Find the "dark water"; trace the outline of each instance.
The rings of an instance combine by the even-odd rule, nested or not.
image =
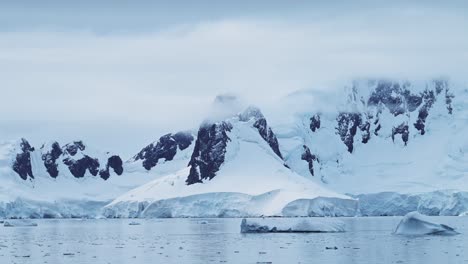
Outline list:
[[[343,218],[347,229],[346,233],[280,234],[239,234],[241,219],[185,219],[137,220],[141,225],[128,225],[133,220],[35,220],[38,227],[0,227],[0,263],[97,263],[249,263],[420,263],[468,263],[468,217],[435,217],[435,221],[455,227],[462,234],[450,237],[438,236],[408,237],[391,235],[401,217],[382,217],[380,218]],[[326,247],[337,247],[337,250],[327,250]]]

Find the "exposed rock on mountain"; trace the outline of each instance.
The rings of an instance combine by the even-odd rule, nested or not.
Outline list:
[[[33,171],[32,173],[31,157],[31,153],[35,150],[29,143],[26,139],[21,139],[21,141],[19,145],[20,149],[20,151],[16,156],[15,160],[12,167],[15,172],[24,180],[25,180],[29,177],[34,178]]]
[[[166,161],[172,161],[178,150],[182,151],[189,147],[193,143],[194,137],[188,132],[179,132],[175,134],[167,134],[161,137],[158,141],[151,144],[146,147],[139,152],[131,161],[137,161],[141,160],[143,166],[146,170],[150,170],[157,165],[159,160],[163,159]]]

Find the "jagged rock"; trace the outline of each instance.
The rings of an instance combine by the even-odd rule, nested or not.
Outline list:
[[[223,164],[225,157],[227,142],[231,140],[226,133],[232,130],[232,124],[225,121],[214,123],[215,124],[205,123],[200,127],[192,156],[189,163],[190,171],[186,181],[187,185],[198,183],[205,179],[212,179],[216,174],[222,164]]]
[[[310,128],[312,132],[314,132],[318,129],[319,129],[321,125],[320,116],[321,115],[318,114],[314,115],[314,116],[310,118]]]
[[[258,108],[250,106],[244,112],[239,115],[239,120],[245,122],[253,119],[256,121],[253,125],[258,131],[260,135],[269,145],[276,154],[282,159],[283,159],[282,155],[279,149],[279,144],[276,136],[270,127],[269,127],[266,119]]]
[[[46,153],[42,155],[42,159],[44,162],[44,167],[45,165],[47,171],[51,177],[55,178],[57,177],[59,173],[58,169],[58,165],[56,162],[63,153],[63,152],[59,144],[60,143],[54,142],[51,146],[50,150],[46,152]]]
[[[123,172],[123,170],[124,172],[122,159],[118,156],[114,155],[114,156],[109,157],[105,169],[100,171],[99,173],[102,179],[107,180],[110,176],[110,168],[112,168],[117,175],[122,175]]]
[[[381,126],[379,123],[375,129],[374,128],[374,133],[377,137],[379,130],[380,132]]]
[[[98,160],[90,157],[86,155],[84,155],[84,157],[80,159],[76,160],[74,160],[70,158],[66,158],[63,160],[64,164],[68,166],[70,171],[74,177],[79,178],[85,177],[84,176],[87,169],[93,176],[97,176],[99,169],[100,165]]]
[[[381,104],[385,105],[394,116],[396,116],[405,113],[407,110],[411,112],[416,110],[420,106],[422,102],[421,96],[411,94],[409,89],[410,83],[406,82],[402,84],[386,80],[380,80],[369,98],[368,103],[369,106],[377,106]]]
[[[183,150],[189,147],[192,143],[194,139],[190,133],[186,132],[179,132],[175,134],[167,134],[163,136],[156,142],[149,145],[143,149],[133,158],[135,161],[142,160],[142,165],[146,170],[150,170],[157,165],[159,159],[163,159],[166,161],[174,160],[173,159],[177,152],[177,149]]]
[[[402,139],[406,147],[409,137],[409,128],[407,124],[403,123],[397,127],[392,129],[392,141],[396,140],[395,139],[395,135],[400,134],[402,135]]]
[[[184,150],[189,147],[192,143],[194,139],[194,138],[191,133],[187,132],[179,132],[173,135],[173,136],[179,148],[179,150]]]
[[[422,97],[424,101],[424,103],[419,110],[418,119],[414,125],[416,129],[420,131],[421,135],[425,135],[425,125],[426,119],[429,114],[429,110],[432,106],[434,103],[436,98],[433,90],[426,90],[422,93]]]
[[[337,118],[337,132],[341,139],[347,147],[349,152],[352,153],[354,148],[353,143],[354,145],[354,136],[356,135],[358,127],[360,126],[362,121],[361,116],[357,113],[349,113],[341,112]]]
[[[263,139],[267,142],[274,152],[282,159],[283,159],[282,155],[279,149],[279,145],[276,136],[273,132],[271,128],[269,127],[265,118],[263,118],[258,120],[254,123],[254,127],[258,129],[259,133]]]
[[[448,81],[444,79],[437,79],[433,81],[435,86],[436,94],[438,95],[444,91],[445,91],[445,99],[446,107],[448,111],[449,114],[452,114],[453,110],[452,103],[453,98],[455,97],[453,93],[450,92],[449,85]]]
[[[370,139],[371,135],[370,134],[370,123],[367,121],[362,123],[359,126],[360,130],[363,132],[362,135],[362,143],[367,144]]]
[[[64,146],[64,152],[68,153],[69,155],[74,156],[78,153],[78,149],[79,151],[83,151],[85,150],[85,146],[82,141],[76,141],[72,143],[70,143]]]
[[[318,161],[318,158],[314,155],[311,152],[309,148],[305,145],[303,145],[304,152],[303,153],[301,157],[301,159],[307,162],[308,164],[309,172],[310,172],[313,177],[314,175],[314,161]]]
[[[381,103],[389,109],[392,114],[396,116],[405,112],[403,99],[400,95],[402,94],[401,87],[399,83],[394,83],[390,81],[382,80],[379,81],[375,90],[370,96],[368,101],[368,105],[372,106],[376,106]]]
[[[31,154],[29,154],[35,150],[35,149],[31,146],[27,140],[23,138],[20,143],[21,153],[18,153],[13,164],[13,170],[24,180],[25,180],[29,177],[34,178],[34,176],[32,172],[31,159]]]

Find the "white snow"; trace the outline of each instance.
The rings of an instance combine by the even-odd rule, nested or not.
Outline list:
[[[398,225],[394,233],[398,235],[454,235],[458,234],[453,228],[442,224],[433,223],[425,216],[417,212],[411,212],[406,215],[401,221]]]
[[[263,218],[261,219],[243,219],[241,223],[241,233],[266,233],[289,232],[301,232],[322,233],[345,232],[345,226],[343,222],[335,220],[319,218]]]

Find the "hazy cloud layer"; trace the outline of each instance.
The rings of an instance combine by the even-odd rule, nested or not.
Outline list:
[[[23,136],[30,137],[37,141],[55,139],[69,140],[80,137],[105,148],[117,151],[122,148],[129,152],[136,151],[135,145],[141,145],[159,137],[163,132],[196,127],[206,114],[214,97],[221,93],[233,93],[242,95],[247,101],[268,107],[279,98],[299,89],[335,89],[346,80],[358,77],[372,77],[379,76],[418,79],[446,76],[458,80],[464,80],[468,70],[468,16],[458,8],[419,7],[378,8],[342,10],[329,18],[309,7],[310,16],[304,15],[304,11],[288,11],[286,15],[272,11],[257,17],[251,12],[244,15],[229,15],[204,20],[202,15],[191,20],[182,20],[178,23],[159,24],[152,30],[150,25],[139,31],[112,31],[112,27],[107,27],[106,35],[89,28],[72,25],[69,29],[44,25],[37,27],[21,25],[0,31],[0,79],[1,99],[0,140]]]

